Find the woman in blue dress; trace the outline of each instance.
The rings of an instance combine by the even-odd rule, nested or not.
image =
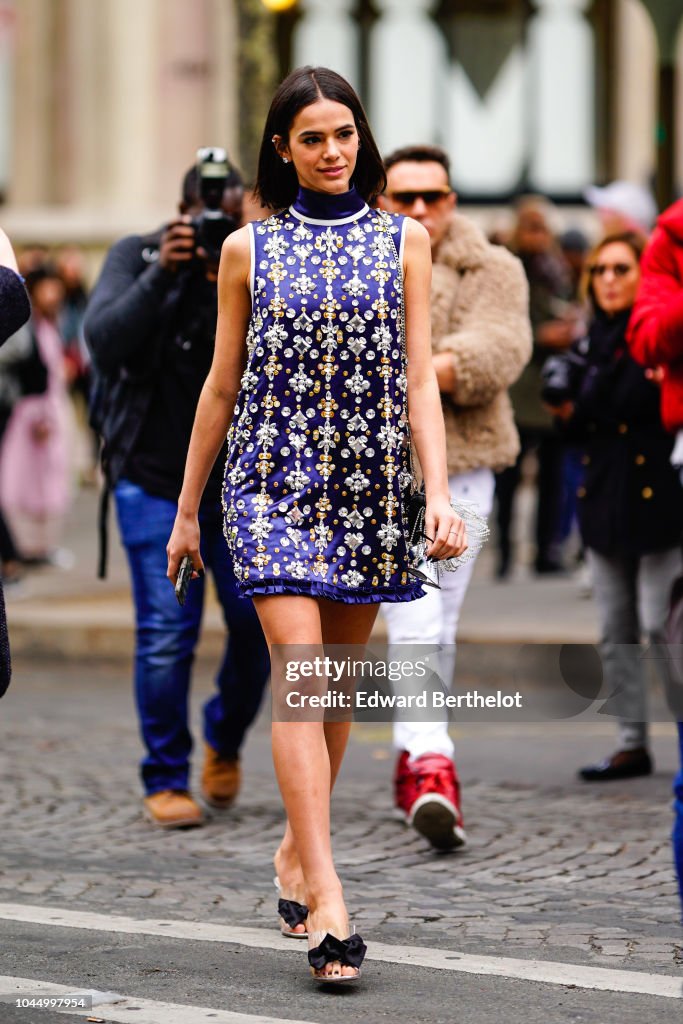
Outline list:
[[[329,69],[306,67],[294,71],[278,88],[267,119],[259,159],[257,193],[274,215],[236,231],[224,243],[219,274],[219,311],[214,360],[199,401],[175,527],[168,546],[170,580],[175,580],[182,555],[190,553],[196,571],[201,569],[197,509],[210,469],[229,431],[224,494],[225,532],[241,594],[253,599],[272,654],[285,651],[319,653],[325,644],[366,645],[381,601],[409,601],[423,596],[420,584],[410,575],[406,510],[400,497],[407,481],[407,417],[425,483],[427,556],[437,560],[458,555],[466,548],[464,525],[450,506],[441,404],[431,358],[429,315],[431,260],[428,234],[416,221],[379,213],[372,205],[386,184],[382,163],[359,98],[345,80]],[[289,820],[274,862],[282,897],[278,906],[283,934],[308,938],[310,967],[317,981],[356,980],[366,948],[358,935],[351,935],[341,884],[333,862],[330,834],[330,795],[347,743],[350,723],[322,721],[322,714],[312,721],[272,721],[273,763]],[[285,686],[281,657],[273,657],[273,691]],[[318,691],[322,680],[304,679],[292,689]]]

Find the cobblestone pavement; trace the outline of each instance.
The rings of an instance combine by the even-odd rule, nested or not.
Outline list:
[[[469,846],[455,855],[437,855],[392,816],[389,781],[392,764],[387,727],[357,727],[334,800],[335,850],[353,916],[366,937],[502,955],[675,972],[683,965],[683,943],[670,851],[670,781],[674,763],[673,727],[660,726],[655,750],[663,770],[652,778],[594,788],[581,787],[570,775],[559,785],[551,768],[561,757],[572,767],[590,752],[585,738],[566,724],[552,732],[528,726],[516,735],[500,726],[457,742],[464,753]],[[222,923],[275,926],[271,858],[282,828],[282,815],[270,764],[265,714],[251,735],[245,759],[246,784],[238,806],[195,831],[157,832],[143,820],[135,768],[140,753],[126,673],[121,668],[21,665],[0,710],[0,819],[3,823],[0,900],[155,917],[178,917]],[[611,725],[590,739],[592,753],[611,742]],[[514,770],[516,749],[520,764],[536,764],[535,775]]]

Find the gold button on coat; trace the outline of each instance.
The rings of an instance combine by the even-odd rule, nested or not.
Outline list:
[[[648,487],[644,487],[641,492],[643,498],[647,500],[651,499],[653,496],[653,492],[652,488]]]
[[[640,454],[636,456],[635,461],[636,465],[641,465],[645,464],[646,460],[644,455]]]

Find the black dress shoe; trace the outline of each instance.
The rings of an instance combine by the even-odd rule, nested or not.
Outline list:
[[[620,750],[598,764],[586,766],[579,770],[579,777],[586,781],[605,781],[632,778],[651,774],[654,766],[651,758],[646,748],[638,748],[631,750]]]

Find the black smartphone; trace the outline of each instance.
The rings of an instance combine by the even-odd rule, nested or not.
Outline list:
[[[185,555],[181,561],[177,577],[175,588],[175,593],[179,604],[183,606],[185,602],[190,582],[192,578],[193,570],[193,563],[190,555]]]

